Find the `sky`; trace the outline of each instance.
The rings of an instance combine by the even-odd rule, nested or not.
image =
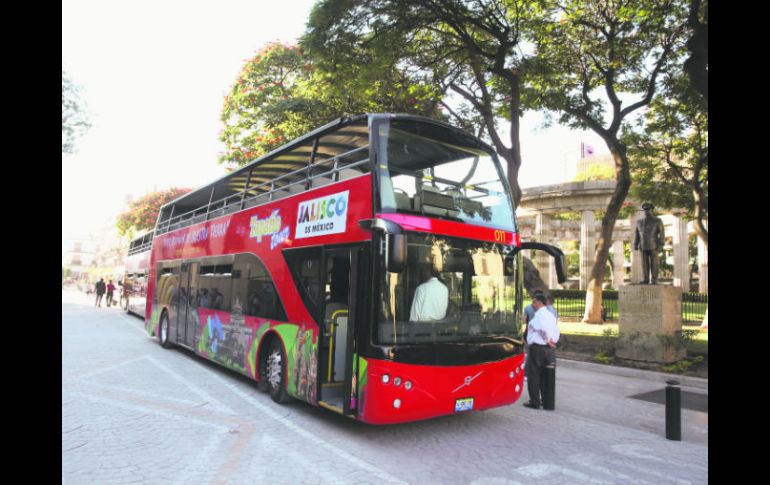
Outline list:
[[[269,41],[295,42],[302,33],[314,0],[283,0],[276,2],[250,0],[188,1],[172,0],[136,0],[129,2],[82,0],[62,0],[62,67],[80,89],[93,127],[75,142],[77,153],[62,158],[62,241],[98,232],[113,223],[115,216],[127,208],[127,196],[137,198],[148,192],[173,187],[200,187],[224,175],[216,157],[224,148],[218,137],[221,129],[220,112],[224,98],[246,60]],[[543,114],[527,113],[522,120],[520,136],[523,160],[519,180],[522,188],[566,182],[573,179],[582,141],[594,148],[596,154],[609,153],[599,136],[558,126],[542,129]]]

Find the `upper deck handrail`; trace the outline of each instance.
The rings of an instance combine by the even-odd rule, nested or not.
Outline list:
[[[206,206],[201,206],[158,223],[154,232],[155,236],[195,224],[209,220],[212,215],[225,215],[225,211],[230,210],[234,212],[244,210],[247,202],[267,197],[264,203],[273,202],[275,193],[303,183],[309,189],[312,185],[313,180],[327,176],[331,176],[332,181],[338,181],[340,171],[361,166],[371,162],[368,157],[350,164],[340,164],[340,161],[355,154],[368,149],[368,144],[344,153],[327,158],[281,175],[269,181],[249,186],[235,193],[210,202]],[[279,185],[275,183],[297,175],[305,175],[286,184]],[[327,164],[332,164],[331,169],[320,173],[312,173]],[[247,193],[269,187],[269,189],[249,197]],[[231,209],[237,205],[237,210]]]

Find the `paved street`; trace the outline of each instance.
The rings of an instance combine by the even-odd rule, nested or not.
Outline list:
[[[504,408],[382,428],[359,423],[298,401],[281,407],[249,381],[180,349],[165,350],[145,334],[140,319],[113,308],[93,308],[93,301],[75,290],[62,290],[62,484],[150,484],[341,483],[481,484],[699,484],[708,482],[708,414],[682,409],[682,442],[665,440],[665,406],[627,397],[664,388],[664,375],[629,370],[626,376],[612,374],[598,365],[558,361],[556,411],[524,409],[522,401]],[[683,390],[706,395],[706,380],[688,379]]]

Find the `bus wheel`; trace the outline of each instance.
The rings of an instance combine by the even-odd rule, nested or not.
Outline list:
[[[159,336],[159,342],[163,348],[170,348],[169,335],[170,326],[168,315],[165,311],[161,317],[160,323]]]
[[[276,339],[271,342],[266,361],[266,383],[272,399],[278,403],[286,403],[290,401],[290,397],[286,391],[286,358],[279,340]]]

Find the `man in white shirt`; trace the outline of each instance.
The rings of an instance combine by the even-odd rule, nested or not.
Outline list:
[[[524,406],[535,409],[539,409],[542,403],[541,399],[543,371],[546,365],[550,363],[555,363],[555,349],[558,338],[557,320],[553,313],[546,307],[546,299],[542,294],[534,295],[533,304],[535,310],[535,317],[528,323],[527,336],[527,342],[529,346],[529,352],[526,365],[526,373],[530,400]]]
[[[422,274],[424,283],[418,286],[415,293],[410,312],[410,321],[421,321],[440,320],[445,318],[448,304],[448,288],[437,278],[438,272],[432,267],[429,269],[425,269]]]

